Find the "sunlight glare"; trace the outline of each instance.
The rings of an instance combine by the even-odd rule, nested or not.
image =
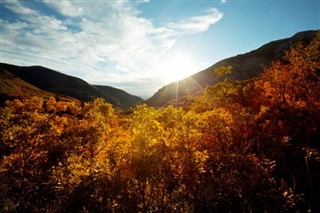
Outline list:
[[[181,80],[189,76],[198,71],[195,65],[193,58],[187,55],[188,54],[179,53],[181,54],[176,54],[172,56],[166,60],[161,62],[159,66],[161,74],[166,82],[167,83],[169,83]]]

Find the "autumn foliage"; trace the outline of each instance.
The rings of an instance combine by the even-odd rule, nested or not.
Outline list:
[[[31,99],[8,101],[0,113],[0,212],[303,212],[320,210],[320,46],[319,37],[309,44],[297,44],[280,60],[276,62],[257,78],[245,81],[235,81],[228,78],[214,86],[207,87],[203,95],[194,99],[189,105],[182,108],[168,107],[159,109],[142,105],[137,106],[128,116],[113,110],[112,106],[101,99],[82,104],[71,102],[59,101],[54,98],[35,97]],[[219,71],[229,74],[232,68],[227,67]]]

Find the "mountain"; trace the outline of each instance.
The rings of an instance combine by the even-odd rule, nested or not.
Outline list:
[[[48,98],[53,96],[59,99],[60,100],[67,101],[80,102],[76,99],[72,98],[68,96],[60,95],[51,93],[40,89],[35,86],[28,83],[19,78],[13,74],[1,68],[0,69],[0,106],[3,105],[6,100],[21,99],[27,98],[31,98],[35,96],[39,96],[44,98]]]
[[[258,75],[264,70],[271,65],[272,61],[280,58],[284,55],[285,51],[289,50],[290,46],[300,41],[307,43],[311,41],[316,35],[316,31],[305,31],[296,34],[290,38],[273,41],[264,45],[257,49],[250,52],[225,59],[215,64],[208,68],[182,80],[175,82],[163,87],[150,98],[144,102],[151,106],[162,106],[174,99],[179,99],[183,97],[190,96],[200,92],[208,85],[214,85],[223,80],[223,78],[219,78],[214,74],[213,70],[219,67],[231,65],[233,68],[232,74],[228,75],[229,78],[236,80],[240,80],[249,79]]]
[[[114,98],[115,100],[122,109],[128,110],[132,107],[136,106],[138,104],[143,102],[144,100],[140,97],[132,95],[122,90],[112,87],[108,86],[94,85],[92,85],[102,92],[107,95]]]
[[[47,98],[48,97],[54,95],[50,93],[40,89],[22,80],[16,76],[9,72],[1,68],[0,71],[0,105],[4,105],[2,104],[7,100],[11,100],[17,98],[19,99],[32,97],[35,96],[39,96]]]
[[[38,66],[23,67],[19,66],[2,63],[0,63],[0,68],[9,72],[22,80],[27,83],[44,91],[51,93],[58,94],[71,97],[84,102],[92,101],[97,98],[102,98],[113,105],[116,108],[126,110],[130,107],[135,105],[136,103],[141,102],[141,98],[134,96],[132,96],[125,92],[117,89],[111,87],[95,86],[91,85],[82,79],[67,75],[44,67]],[[124,100],[124,98],[128,98],[128,100]],[[128,94],[125,96],[122,94]],[[120,106],[124,106],[123,108]],[[101,88],[102,90],[98,89]]]

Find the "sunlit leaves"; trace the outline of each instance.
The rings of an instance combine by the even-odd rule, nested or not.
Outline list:
[[[214,68],[214,73],[219,77],[226,76],[224,75],[230,74],[232,73],[233,67],[229,65],[230,66],[222,66],[215,69]]]
[[[126,115],[116,112],[111,105],[99,98],[91,103],[80,103],[60,101],[53,97],[49,98],[34,97],[30,99],[8,101],[0,111],[0,211],[7,212],[125,212],[248,212],[274,211],[281,212],[293,211],[302,212],[320,209],[317,192],[320,188],[320,172],[319,130],[320,126],[319,49],[319,40],[315,40],[308,45],[300,44],[296,46],[280,61],[276,62],[259,77],[246,81],[238,81],[226,79],[214,86],[207,87],[202,95],[193,100],[189,106],[178,108],[171,106],[158,109],[141,104]],[[230,73],[231,67],[223,67],[215,71],[218,76]]]

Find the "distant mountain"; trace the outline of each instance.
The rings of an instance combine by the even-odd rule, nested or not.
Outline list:
[[[257,49],[250,52],[225,59],[217,63],[206,69],[180,81],[172,83],[162,88],[151,97],[144,102],[151,106],[162,106],[170,101],[195,94],[201,92],[208,85],[214,85],[224,79],[218,77],[214,74],[213,70],[219,67],[231,65],[233,68],[232,74],[227,77],[232,79],[239,80],[249,79],[258,75],[266,68],[270,66],[273,61],[280,58],[284,55],[285,51],[289,50],[291,45],[300,41],[307,43],[311,41],[316,35],[316,31],[304,31],[296,34],[290,38],[283,39],[271,42],[264,45]]]
[[[132,107],[136,106],[138,104],[143,102],[144,100],[140,97],[132,95],[122,90],[112,87],[108,86],[94,85],[92,85],[102,92],[107,95],[114,98],[114,99],[117,103],[122,109],[128,110]]]
[[[61,73],[44,67],[38,66],[24,67],[18,66],[2,63],[0,63],[0,68],[7,71],[33,86],[45,91],[56,94],[59,94],[71,97],[84,102],[92,101],[97,98],[102,98],[113,105],[116,108],[127,110],[128,108],[135,105],[136,103],[141,102],[141,98],[134,96],[132,96],[125,92],[117,89],[111,87],[107,87],[103,88],[103,86],[99,87],[91,85],[82,79],[67,75]],[[124,100],[124,98],[128,98],[128,100]],[[122,94],[128,94],[125,96]],[[130,105],[130,101],[132,102]],[[101,88],[102,90],[98,89]]]

